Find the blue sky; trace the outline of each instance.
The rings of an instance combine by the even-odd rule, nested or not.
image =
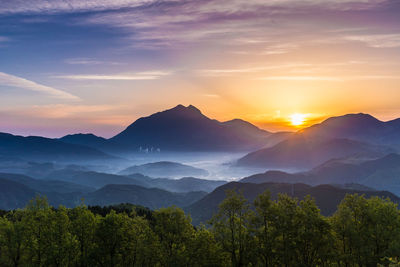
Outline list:
[[[286,123],[292,113],[306,114],[310,123],[330,116],[351,112],[368,112],[384,120],[400,117],[400,91],[398,87],[400,76],[400,2],[393,0],[278,0],[268,1],[254,0],[154,1],[150,0],[50,1],[39,0],[25,1],[0,1],[0,131],[26,135],[60,136],[76,132],[92,132],[104,136],[112,136],[139,117],[183,103],[196,105],[208,116],[223,120],[239,117],[271,130],[291,129]]]

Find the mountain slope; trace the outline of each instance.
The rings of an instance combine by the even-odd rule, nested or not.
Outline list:
[[[272,182],[295,183],[305,183],[313,185],[322,184],[347,184],[354,183],[363,185],[380,190],[386,190],[400,195],[400,155],[396,154],[390,154],[375,160],[369,160],[361,162],[348,162],[345,160],[331,160],[307,172],[299,173],[288,173],[276,171],[268,171],[264,173],[250,176],[242,179],[241,182],[259,183]]]
[[[149,176],[156,177],[174,177],[197,176],[208,176],[209,173],[206,170],[175,162],[161,161],[162,162],[147,163],[147,164],[131,166],[118,173],[124,175],[128,175],[138,173]]]
[[[200,199],[207,194],[204,192],[174,193],[155,188],[146,188],[135,185],[108,185],[96,191],[85,196],[85,203],[89,205],[109,205],[123,203],[129,203],[144,206],[153,209],[158,209],[162,207],[168,207],[174,205],[181,207],[189,205]]]
[[[226,181],[220,181],[200,179],[191,177],[186,177],[179,179],[154,178],[148,177],[138,174],[135,174],[128,176],[138,182],[137,185],[150,188],[157,188],[165,190],[172,192],[185,192],[198,191],[211,192],[216,188],[226,183]]]
[[[54,171],[44,178],[47,180],[58,180],[78,184],[83,185],[89,187],[99,188],[109,184],[137,184],[138,182],[133,179],[129,178],[129,177],[111,174],[91,171],[77,171],[65,169],[62,170]]]
[[[271,198],[276,199],[279,193],[283,193],[301,199],[308,195],[315,198],[317,206],[321,209],[321,213],[325,215],[332,215],[335,211],[338,205],[345,196],[347,194],[355,194],[353,193],[363,194],[367,197],[375,196],[388,197],[396,203],[400,203],[400,199],[396,196],[389,192],[383,191],[363,191],[344,189],[329,185],[321,185],[313,187],[308,185],[302,184],[267,183],[258,184],[232,182],[219,187],[199,201],[186,208],[186,211],[190,213],[195,224],[204,223],[208,221],[218,210],[218,206],[225,198],[226,194],[226,190],[235,190],[243,193],[244,196],[251,204],[257,196],[267,190],[271,191]]]
[[[41,137],[31,136],[27,137],[17,136],[5,133],[0,133],[0,155],[11,157],[19,157],[25,159],[33,159],[36,161],[42,160],[55,161],[61,161],[98,160],[103,160],[112,159],[112,157],[98,150],[81,145],[69,144],[57,140]]]
[[[168,151],[228,151],[249,150],[262,147],[265,143],[270,133],[259,129],[242,121],[234,121],[222,123],[218,121],[210,119],[202,114],[200,110],[193,106],[186,107],[179,105],[171,109],[161,112],[156,113],[148,117],[144,117],[137,120],[122,132],[109,140],[135,150],[142,148],[167,150]]]
[[[36,191],[37,192],[48,193],[52,192],[57,193],[87,193],[95,190],[94,188],[68,182],[56,180],[45,180],[35,179],[28,176],[17,174],[4,173],[0,173],[0,178],[20,183]]]
[[[399,119],[386,122],[381,121],[368,114],[358,113],[360,114],[348,114],[343,116],[333,117],[329,118],[321,123],[312,126],[303,130],[302,132],[309,137],[315,137],[322,136],[336,138],[345,138],[363,141],[372,143],[398,146],[400,143],[400,121]]]
[[[338,158],[354,157],[363,158],[374,158],[385,155],[390,149],[379,146],[347,139],[310,138],[302,134],[296,134],[272,147],[259,150],[248,154],[237,161],[237,165],[275,169],[295,169],[304,170],[309,169],[325,162],[331,159]]]

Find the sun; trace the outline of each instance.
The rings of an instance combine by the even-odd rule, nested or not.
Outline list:
[[[290,121],[293,126],[300,126],[304,124],[306,120],[307,115],[305,114],[297,113],[295,113],[289,116],[290,117]]]

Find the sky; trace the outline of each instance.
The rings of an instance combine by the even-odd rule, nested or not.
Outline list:
[[[400,117],[400,0],[177,0],[166,1],[144,0],[29,0],[0,0],[0,131],[23,135],[37,135],[57,137],[72,133],[93,133],[107,138],[115,135],[138,118],[182,104],[196,106],[207,116],[223,121],[241,117],[269,131],[294,130],[319,122],[327,117],[360,112],[368,113],[384,121]],[[302,118],[303,124],[296,126],[290,124],[293,117]]]

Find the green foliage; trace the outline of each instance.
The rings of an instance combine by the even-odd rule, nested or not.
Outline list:
[[[225,252],[230,254],[230,257],[232,266],[242,266],[250,263],[251,247],[251,238],[249,229],[250,225],[250,219],[251,213],[246,200],[241,193],[240,195],[234,191],[227,191],[227,198],[219,205],[219,212],[211,221],[213,233]]]
[[[339,206],[337,211],[332,218],[331,221],[334,231],[336,243],[336,248],[340,262],[346,265],[371,266],[375,266],[379,263],[384,263],[384,257],[396,257],[400,255],[400,215],[396,205],[389,200],[376,197],[368,199],[358,195],[347,195]]]
[[[400,246],[400,213],[396,205],[389,200],[376,197],[368,199],[358,195],[347,195],[339,206],[337,211],[330,219],[322,216],[313,199],[306,197],[301,201],[285,195],[279,195],[277,200],[272,200],[269,191],[259,195],[251,206],[242,194],[228,190],[226,199],[221,203],[219,211],[213,218],[209,230],[205,226],[193,227],[190,218],[180,208],[172,207],[153,211],[127,204],[107,207],[87,207],[83,205],[70,209],[61,206],[56,209],[49,206],[45,198],[38,197],[31,201],[25,209],[6,212],[0,218],[0,266],[75,266],[79,267],[98,266],[254,266],[399,266]]]

